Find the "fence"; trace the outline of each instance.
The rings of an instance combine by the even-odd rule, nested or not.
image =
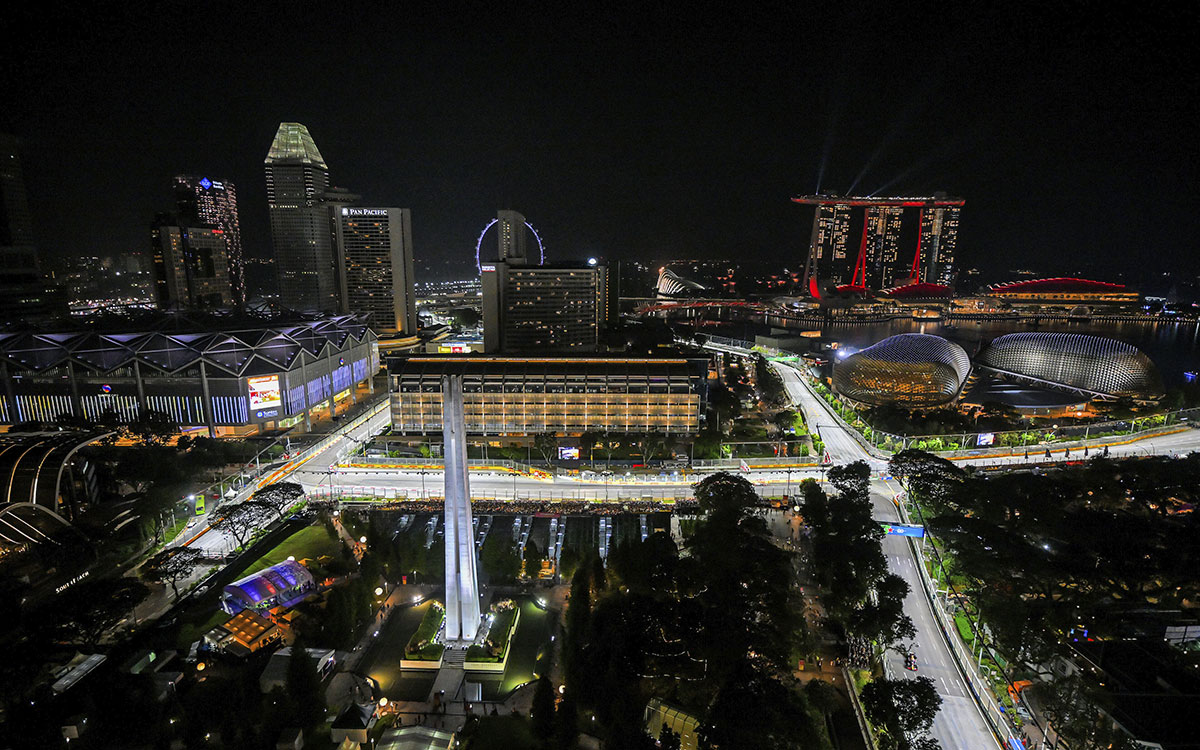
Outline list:
[[[326,449],[351,430],[356,428],[377,415],[389,405],[385,393],[380,399],[380,403],[370,408],[363,414],[290,459],[263,460],[263,456],[284,440],[288,440],[287,436],[278,437],[250,460],[233,472],[194,494],[211,498],[215,495],[215,502],[209,509],[218,505],[227,498],[226,493],[232,489],[235,497],[252,492],[267,483],[261,477],[271,477],[277,471],[290,464],[302,462]]]

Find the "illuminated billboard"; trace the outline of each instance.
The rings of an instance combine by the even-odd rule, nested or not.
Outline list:
[[[277,407],[282,405],[280,388],[278,375],[247,378],[250,410]]]

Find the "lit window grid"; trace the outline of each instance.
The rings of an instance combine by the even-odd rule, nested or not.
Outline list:
[[[695,434],[699,428],[700,396],[693,393],[663,394],[483,393],[464,394],[464,414],[467,431],[488,434],[526,434],[546,431],[559,432],[608,431],[615,432],[657,432],[673,434]],[[442,394],[438,392],[393,393],[391,403],[393,428],[403,433],[436,433],[442,430]]]

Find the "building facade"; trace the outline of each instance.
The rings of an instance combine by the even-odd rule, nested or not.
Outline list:
[[[155,295],[158,306],[163,309],[212,308],[231,306],[235,300],[229,272],[226,241],[221,229],[209,226],[189,225],[178,216],[164,214],[159,216],[151,228],[151,246]]]
[[[927,198],[900,197],[882,198],[815,195],[793,197],[793,202],[814,207],[814,218],[803,283],[811,295],[819,297],[822,288],[847,287],[863,290],[885,289],[912,283],[950,284],[954,278],[960,212],[965,200],[939,195]]]
[[[504,352],[591,352],[597,349],[601,331],[615,313],[607,267],[602,265],[514,266],[502,261],[483,263],[481,277],[485,351],[489,353]]]
[[[271,231],[281,304],[296,310],[332,311],[338,309],[338,273],[332,243],[329,209],[325,202],[329,184],[328,168],[307,129],[302,123],[280,123],[265,162]]]
[[[921,408],[937,406],[950,402],[958,396],[970,372],[971,366],[968,356],[961,346],[940,337],[926,334],[909,333],[891,336],[849,356],[835,365],[832,384],[837,393],[858,403],[870,405],[892,404],[905,408]]]
[[[15,137],[0,132],[0,319],[10,321],[46,316],[65,308],[60,294],[44,280],[40,266],[18,142]]]
[[[977,364],[992,372],[1018,380],[1089,395],[1101,399],[1129,398],[1137,401],[1158,399],[1163,393],[1162,381],[1152,361],[1136,347],[1123,341],[1084,334],[1049,332],[1019,332],[1000,336],[991,341],[977,359]]]
[[[337,212],[335,238],[340,276],[341,313],[370,313],[376,330],[385,334],[415,335],[418,329],[414,285],[414,269],[410,210],[399,208],[374,208],[341,206]]]
[[[95,421],[110,413],[125,422],[151,411],[162,412],[183,428],[206,428],[211,435],[240,435],[295,426],[330,418],[373,390],[372,375],[380,368],[377,341],[364,316],[334,316],[315,321],[213,330],[212,326],[177,326],[166,332],[157,330],[111,331],[82,329],[42,334],[18,333],[0,334],[0,374],[4,389],[0,397],[0,423],[52,422],[62,415]]]
[[[526,218],[518,212],[510,210],[499,210],[497,214],[497,227],[498,249],[497,259],[506,262],[510,265],[525,265],[529,262],[528,253],[526,223]]]
[[[233,182],[187,175],[179,175],[174,178],[173,187],[177,211],[184,221],[193,226],[211,226],[224,241],[227,271],[233,302],[240,306],[246,302],[246,290],[242,244],[238,214],[236,187]]]
[[[526,435],[548,432],[577,435],[586,432],[697,434],[706,401],[706,360],[642,358],[582,358],[550,357],[528,358],[454,355],[433,357],[424,356],[391,358],[388,362],[391,396],[392,429],[398,434],[439,434],[442,430],[442,375],[458,375],[462,377],[463,409],[467,433],[487,435]]]
[[[1141,303],[1141,295],[1124,285],[1071,277],[1057,277],[1055,278],[1029,279],[990,285],[981,291],[982,296],[1004,300],[1014,306],[1050,306],[1054,305],[1071,306],[1082,305],[1119,306],[1133,306]]]

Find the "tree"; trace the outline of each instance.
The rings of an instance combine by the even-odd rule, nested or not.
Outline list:
[[[914,680],[875,679],[864,686],[861,696],[865,712],[870,721],[884,734],[884,746],[890,750],[906,750],[917,747],[916,742],[923,741],[922,747],[927,746],[927,735],[942,701],[929,677],[919,677]]]
[[[770,421],[783,433],[794,427],[796,420],[796,412],[790,409],[783,409],[775,414]]]
[[[305,648],[298,643],[291,647],[290,657],[288,661],[286,680],[288,694],[295,703],[294,723],[309,730],[320,724],[325,719],[326,707],[320,677],[317,672],[316,664]]]
[[[661,727],[657,743],[658,748],[662,750],[681,750],[681,738],[679,734],[672,731],[665,722]]]
[[[578,725],[578,712],[577,703],[572,693],[568,691],[559,703],[555,715],[555,730],[553,746],[558,750],[569,750],[576,747],[579,732]]]
[[[548,463],[555,458],[558,445],[558,441],[556,435],[551,432],[537,433],[534,437],[534,446],[543,457],[544,461]]]
[[[223,533],[227,533],[234,538],[239,548],[244,546],[255,530],[259,529],[266,521],[276,515],[271,505],[255,500],[247,500],[224,509],[222,516],[212,523],[212,527]]]
[[[592,460],[592,456],[596,445],[602,440],[602,433],[594,431],[589,431],[581,433],[580,437],[581,457],[586,456],[588,461]]]
[[[508,582],[516,580],[520,573],[521,559],[517,552],[516,545],[509,531],[505,529],[494,529],[486,537],[479,554],[479,569],[486,574],[491,582]]]
[[[305,496],[304,488],[299,483],[284,481],[265,486],[254,493],[251,499],[256,502],[262,503],[273,511],[275,515],[281,515],[286,510]]]
[[[827,718],[840,707],[841,703],[837,688],[831,683],[821,679],[814,679],[807,682],[804,688],[806,696],[813,707],[820,711]]]
[[[78,584],[64,599],[56,600],[51,610],[55,630],[60,636],[92,648],[98,644],[104,633],[128,616],[136,605],[142,602],[149,594],[148,588],[137,580],[125,577],[95,579]]]
[[[536,578],[542,562],[545,558],[543,550],[540,549],[534,540],[531,537],[527,542],[524,549],[525,573],[527,577]]]
[[[173,436],[179,432],[179,425],[165,412],[151,409],[138,414],[138,417],[123,428],[126,437],[137,442],[147,445],[163,445]]]
[[[694,486],[696,499],[699,503],[701,511],[708,514],[715,514],[729,511],[739,517],[745,514],[759,503],[759,497],[751,484],[744,479],[728,472],[717,472],[706,477]]]
[[[741,412],[741,403],[737,396],[725,385],[718,383],[709,388],[709,402],[717,413],[719,420],[726,422],[736,418]]]
[[[555,706],[554,689],[548,678],[543,674],[537,680],[530,713],[533,734],[544,742],[548,742],[552,737],[555,727]]]
[[[162,550],[152,557],[142,566],[141,574],[144,579],[152,582],[169,584],[173,590],[174,598],[178,601],[179,595],[177,585],[178,581],[185,578],[202,562],[203,554],[196,548],[179,546]]]

